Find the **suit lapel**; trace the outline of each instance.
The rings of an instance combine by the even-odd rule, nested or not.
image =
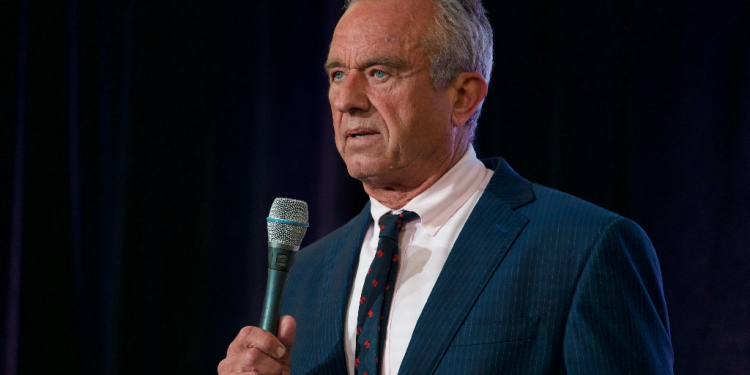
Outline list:
[[[516,238],[528,222],[528,218],[515,212],[514,209],[534,200],[531,184],[513,172],[505,162],[499,159],[484,161],[488,168],[495,168],[495,173],[485,191],[472,212],[458,237],[417,323],[399,372],[401,374],[432,374],[435,370],[465,318]]]
[[[320,331],[318,359],[322,366],[326,367],[327,371],[313,371],[317,373],[347,374],[345,357],[344,336],[345,319],[349,296],[354,277],[363,239],[371,222],[370,205],[369,200],[363,210],[353,219],[344,235],[340,237],[332,248],[326,254],[326,263],[330,268],[326,270],[320,270],[321,275],[325,275],[321,287],[327,291],[322,294],[326,297],[320,299],[319,314],[319,320],[322,327]]]

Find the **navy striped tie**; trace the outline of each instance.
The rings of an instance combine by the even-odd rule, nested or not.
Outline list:
[[[415,212],[404,211],[399,215],[389,214],[384,215],[379,219],[380,232],[377,252],[368,271],[360,300],[357,323],[357,334],[355,358],[355,375],[380,375],[379,358],[382,352],[395,281],[398,270],[398,238],[401,227],[406,223],[419,217]]]

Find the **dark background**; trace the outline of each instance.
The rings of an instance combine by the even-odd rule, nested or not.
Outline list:
[[[308,201],[311,214],[307,244],[335,228],[360,210],[366,199],[359,183],[349,178],[334,146],[323,65],[330,36],[342,9],[341,0],[170,0],[166,1],[54,0],[13,0],[0,2],[0,250],[0,316],[4,373],[137,374],[212,374],[240,327],[258,322],[266,275],[266,216],[274,196],[287,196]],[[750,374],[750,2],[743,0],[567,0],[507,0],[486,4],[495,30],[495,67],[475,146],[480,157],[502,155],[525,178],[568,192],[635,220],[649,233],[660,259],[672,327],[676,374]]]

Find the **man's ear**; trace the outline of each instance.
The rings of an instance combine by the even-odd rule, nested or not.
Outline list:
[[[473,72],[462,72],[455,77],[449,84],[453,89],[455,93],[453,100],[453,110],[452,117],[455,127],[462,127],[468,120],[482,101],[486,96],[488,89],[487,83],[479,73]]]

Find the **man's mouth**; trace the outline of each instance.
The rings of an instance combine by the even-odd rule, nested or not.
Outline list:
[[[347,137],[356,139],[358,138],[362,138],[373,135],[378,134],[378,132],[373,130],[363,129],[357,129],[347,132]]]

